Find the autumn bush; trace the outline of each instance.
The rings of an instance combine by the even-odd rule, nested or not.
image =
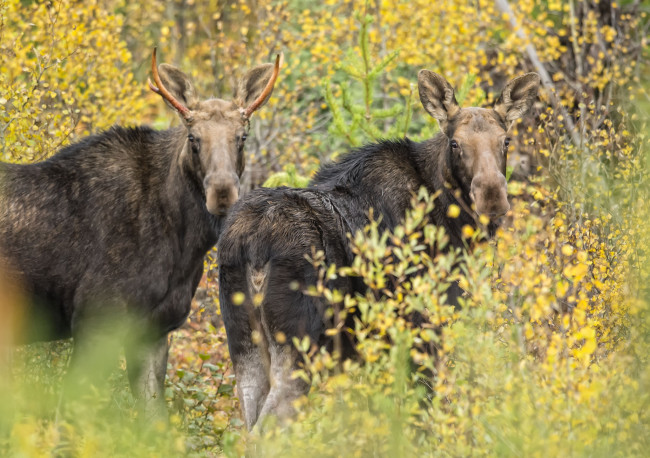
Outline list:
[[[647,403],[647,310],[642,298],[624,292],[629,270],[611,257],[591,222],[578,231],[557,230],[566,226],[562,216],[556,217],[552,204],[541,196],[533,204],[514,196],[513,225],[498,231],[494,241],[477,245],[471,255],[462,255],[462,272],[453,272],[455,255],[429,257],[431,245],[443,236],[433,227],[417,228],[428,205],[422,201],[395,235],[379,234],[371,228],[353,240],[358,257],[351,269],[331,270],[324,275],[362,275],[372,292],[363,297],[337,297],[337,292],[320,292],[361,311],[354,330],[363,362],[346,362],[340,372],[329,353],[309,354],[309,346],[299,342],[308,355],[304,369],[313,381],[314,389],[301,407],[299,419],[279,434],[274,430],[254,440],[254,449],[271,456],[282,453],[299,456],[309,453],[332,457],[345,449],[363,455],[467,455],[476,454],[561,456],[574,455],[642,455],[647,443],[642,431],[648,427]],[[448,281],[459,277],[466,296],[460,311],[444,305],[443,297]],[[408,356],[433,372],[431,393],[418,382],[419,375],[409,372]],[[431,325],[412,330],[403,317],[412,310],[425,310]],[[435,361],[416,350],[422,343],[434,342],[438,352]],[[415,266],[425,272],[411,281],[405,281],[405,273]]]
[[[146,110],[143,86],[135,81],[131,67],[131,54],[119,36],[123,18],[101,8],[97,1],[81,3],[65,1],[47,2],[26,2],[8,0],[0,2],[0,53],[2,57],[0,72],[0,142],[2,158],[6,160],[25,162],[45,159],[73,139],[118,123],[134,125]]]
[[[72,455],[76,456],[261,455],[435,455],[642,456],[648,447],[650,375],[647,362],[650,348],[648,245],[648,100],[648,12],[640,2],[565,0],[447,2],[328,0],[318,5],[301,0],[173,1],[141,5],[120,0],[54,1],[0,0],[0,140],[2,160],[17,162],[40,161],[77,138],[116,124],[150,123],[162,129],[175,121],[164,105],[145,88],[151,49],[157,44],[164,60],[189,70],[202,93],[225,94],[232,90],[236,74],[282,50],[286,61],[273,96],[279,101],[257,118],[248,141],[247,186],[288,184],[301,187],[318,166],[356,145],[386,137],[429,138],[438,128],[420,107],[415,86],[417,70],[425,68],[442,73],[457,89],[457,98],[465,105],[490,104],[510,77],[528,71],[541,72],[544,85],[530,122],[519,122],[512,131],[514,149],[509,159],[512,211],[493,239],[486,241],[468,228],[464,233],[471,251],[442,254],[431,249],[444,243],[445,233],[427,224],[425,214],[434,204],[430,195],[419,193],[403,226],[383,235],[374,224],[350,238],[357,257],[351,268],[321,266],[321,279],[337,275],[359,275],[370,288],[364,296],[346,296],[319,283],[311,292],[359,314],[353,330],[333,329],[328,333],[355,332],[360,360],[342,362],[304,341],[294,343],[304,351],[304,365],[294,376],[310,379],[313,389],[300,403],[297,421],[283,426],[269,424],[263,433],[249,434],[243,429],[218,306],[214,256],[206,261],[207,272],[187,325],[172,335],[167,387],[170,421],[141,429],[122,366],[90,403],[57,410],[70,342],[29,346],[12,351],[13,360],[0,366],[10,377],[0,377],[0,454],[11,456]],[[465,292],[461,309],[453,310],[443,302],[448,283],[458,279]],[[415,309],[430,317],[425,327],[414,330],[403,317]],[[435,359],[420,350],[433,344]]]

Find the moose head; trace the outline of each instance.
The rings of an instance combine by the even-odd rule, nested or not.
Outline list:
[[[231,101],[215,98],[202,101],[198,98],[196,91],[188,76],[176,67],[166,64],[156,65],[156,50],[154,49],[152,59],[152,74],[155,84],[149,81],[150,89],[162,96],[168,105],[175,109],[187,130],[187,135],[181,155],[181,162],[188,165],[193,173],[201,183],[204,191],[206,208],[212,215],[223,216],[238,198],[240,179],[244,169],[245,161],[243,150],[248,131],[250,116],[269,99],[279,72],[281,56],[277,55],[275,64],[264,64],[249,70],[238,83]]]
[[[427,70],[420,70],[418,77],[418,82],[421,101],[426,111],[437,120],[443,133],[448,137],[448,150],[444,172],[444,179],[454,187],[461,190],[464,197],[469,198],[477,213],[495,219],[507,213],[510,207],[507,199],[506,178],[506,164],[508,147],[511,140],[508,135],[514,121],[526,114],[535,100],[540,82],[540,77],[535,73],[524,74],[509,81],[492,109],[472,107],[468,108],[461,108],[456,100],[453,87],[440,75]]]

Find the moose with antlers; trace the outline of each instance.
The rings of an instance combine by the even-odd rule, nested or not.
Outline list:
[[[245,167],[244,146],[251,115],[268,100],[279,72],[280,60],[253,68],[239,81],[232,100],[200,99],[190,79],[178,68],[165,64],[157,65],[155,49],[152,58],[153,91],[178,113],[183,125],[159,132],[147,127],[116,127],[73,143],[43,162],[25,165],[0,163],[0,251],[3,270],[22,285],[27,299],[21,313],[24,325],[16,344],[73,337],[74,344],[70,371],[88,377],[78,362],[91,347],[101,345],[106,323],[129,330],[124,337],[128,374],[133,394],[143,405],[146,417],[165,412],[163,390],[168,348],[167,334],[182,325],[189,313],[191,300],[202,275],[204,254],[215,245],[228,210],[238,198],[240,177]]]

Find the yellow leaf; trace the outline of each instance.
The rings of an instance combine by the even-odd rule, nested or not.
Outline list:
[[[451,204],[448,208],[447,212],[447,216],[451,218],[457,218],[460,214],[460,207],[454,204]]]

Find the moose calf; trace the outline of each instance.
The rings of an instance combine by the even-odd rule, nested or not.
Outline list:
[[[220,302],[245,422],[249,430],[269,413],[284,417],[292,414],[292,401],[309,391],[308,384],[291,376],[300,358],[292,343],[292,338],[308,336],[313,343],[326,344],[325,300],[305,294],[306,288],[316,282],[316,272],[306,258],[314,249],[324,251],[326,264],[350,265],[352,260],[347,233],[355,233],[369,223],[369,209],[380,218],[380,230],[392,229],[402,221],[414,195],[422,185],[432,194],[439,193],[435,207],[429,216],[431,222],[446,229],[452,246],[463,247],[461,228],[465,225],[476,226],[474,212],[489,216],[493,229],[497,218],[509,210],[505,174],[509,130],[513,123],[527,112],[535,100],[540,80],[538,74],[530,73],[510,80],[493,109],[459,107],[452,86],[440,75],[423,69],[419,74],[420,99],[426,111],[439,122],[441,132],[431,139],[418,144],[406,139],[367,145],[348,154],[336,163],[322,167],[307,189],[258,189],[236,203],[227,219],[218,247]],[[331,286],[348,293],[363,292],[363,283],[339,277]],[[451,203],[462,208],[460,216],[454,219],[445,216]],[[233,304],[233,294],[244,293],[244,302],[240,305]],[[278,343],[274,336],[282,334],[287,337]],[[253,342],[253,332],[261,338],[261,342]],[[353,349],[342,349],[343,354],[353,354]]]
[[[251,114],[268,100],[279,71],[280,60],[253,68],[239,82],[232,101],[215,98],[200,100],[190,79],[180,70],[168,64],[157,66],[155,49],[152,58],[152,74],[156,85],[148,83],[179,115],[183,125],[160,132],[147,127],[125,128],[117,126],[68,146],[44,162],[25,165],[0,163],[0,250],[4,265],[0,267],[23,286],[28,298],[24,310],[19,310],[27,325],[17,343],[74,337],[71,371],[78,367],[79,355],[101,341],[104,324],[113,319],[115,326],[133,330],[125,339],[128,375],[134,396],[142,400],[146,416],[164,412],[163,388],[167,356],[167,333],[181,326],[188,315],[193,294],[202,275],[204,254],[215,244],[228,210],[238,198],[239,180],[245,166],[244,147]]]

